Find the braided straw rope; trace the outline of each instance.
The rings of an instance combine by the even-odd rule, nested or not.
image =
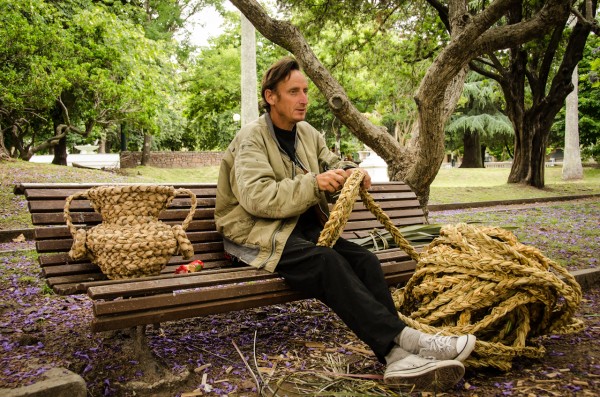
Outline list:
[[[471,333],[477,336],[476,348],[465,364],[471,367],[494,367],[506,371],[510,369],[513,358],[519,356],[538,358],[545,354],[544,346],[532,345],[532,338],[553,333],[573,333],[583,330],[583,321],[573,317],[581,301],[582,295],[581,288],[572,275],[555,262],[545,257],[538,249],[519,243],[513,234],[501,228],[474,226],[463,223],[443,226],[438,237],[419,254],[402,235],[368,193],[360,187],[363,174],[356,170],[347,181],[318,241],[318,245],[333,246],[347,221],[359,192],[365,205],[391,234],[395,242],[417,262],[415,272],[404,288],[395,291],[394,298],[400,317],[407,325],[430,334],[440,333],[446,335]]]
[[[169,260],[178,250],[186,260],[194,255],[193,247],[185,232],[193,218],[197,204],[196,194],[187,189],[176,189],[171,186],[145,185],[128,185],[126,186],[99,186],[71,195],[66,200],[64,210],[64,219],[75,241],[68,255],[75,260],[87,258],[99,266],[102,272],[110,279],[135,278],[159,274]],[[87,230],[75,227],[70,210],[72,201],[81,198],[89,199],[94,209],[102,215],[104,222]],[[169,205],[177,194],[187,194],[191,200],[191,207],[182,225],[170,226],[158,220],[159,213]]]

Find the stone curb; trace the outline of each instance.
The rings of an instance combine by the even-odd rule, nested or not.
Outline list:
[[[512,200],[490,201],[463,203],[440,204],[428,205],[428,210],[431,212],[475,208],[486,207],[505,206],[523,204],[550,202],[556,202],[569,201],[596,197],[600,197],[600,194],[589,194],[587,195],[564,196],[558,197],[546,197],[542,198],[520,199]]]
[[[583,269],[570,272],[575,278],[575,279],[579,284],[584,292],[596,288],[600,287],[600,268],[596,267],[598,268]]]
[[[82,377],[64,368],[51,368],[40,376],[44,379],[30,385],[12,389],[0,389],[0,395],[4,397],[86,397],[87,393],[85,381]]]
[[[4,230],[0,230],[0,243],[10,242],[14,239],[23,234],[27,240],[33,240],[34,236],[34,230],[31,228],[27,229],[16,229]]]

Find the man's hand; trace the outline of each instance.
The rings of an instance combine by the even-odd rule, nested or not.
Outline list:
[[[321,191],[327,191],[331,193],[341,190],[345,182],[352,174],[354,170],[360,170],[364,175],[361,185],[363,188],[368,190],[371,186],[371,177],[365,169],[359,168],[352,168],[347,170],[339,169],[329,170],[323,173],[316,175],[318,186]]]
[[[347,178],[347,172],[341,169],[335,169],[333,170],[329,170],[322,173],[316,175],[316,178],[318,186],[321,191],[327,191],[331,193],[341,190]]]
[[[360,170],[364,175],[361,185],[365,190],[368,190],[371,186],[371,178],[367,171],[365,169],[359,168],[352,168],[345,170],[346,175],[346,179],[350,177],[354,170]]]

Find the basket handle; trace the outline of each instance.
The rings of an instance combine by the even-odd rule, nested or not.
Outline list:
[[[73,225],[71,216],[70,211],[71,202],[75,199],[82,198],[88,198],[88,191],[81,191],[83,192],[78,192],[74,194],[67,197],[64,208],[64,218],[68,227],[69,231],[74,238],[78,229]]]
[[[190,195],[189,196],[191,200],[191,207],[189,212],[182,224],[182,227],[184,231],[186,230],[193,218],[195,214],[196,206],[197,208],[197,200],[196,196],[191,190],[184,188],[180,188],[175,190],[175,194],[181,194],[186,193],[184,194]]]

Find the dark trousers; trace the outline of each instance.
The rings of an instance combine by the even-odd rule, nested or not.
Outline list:
[[[401,332],[405,325],[399,318],[378,259],[373,253],[358,245],[340,238],[332,248],[315,246],[322,228],[313,224],[307,226],[299,224],[288,239],[276,271],[284,278],[291,288],[318,299],[332,309],[353,332],[371,348],[381,362],[394,345],[393,339]]]

